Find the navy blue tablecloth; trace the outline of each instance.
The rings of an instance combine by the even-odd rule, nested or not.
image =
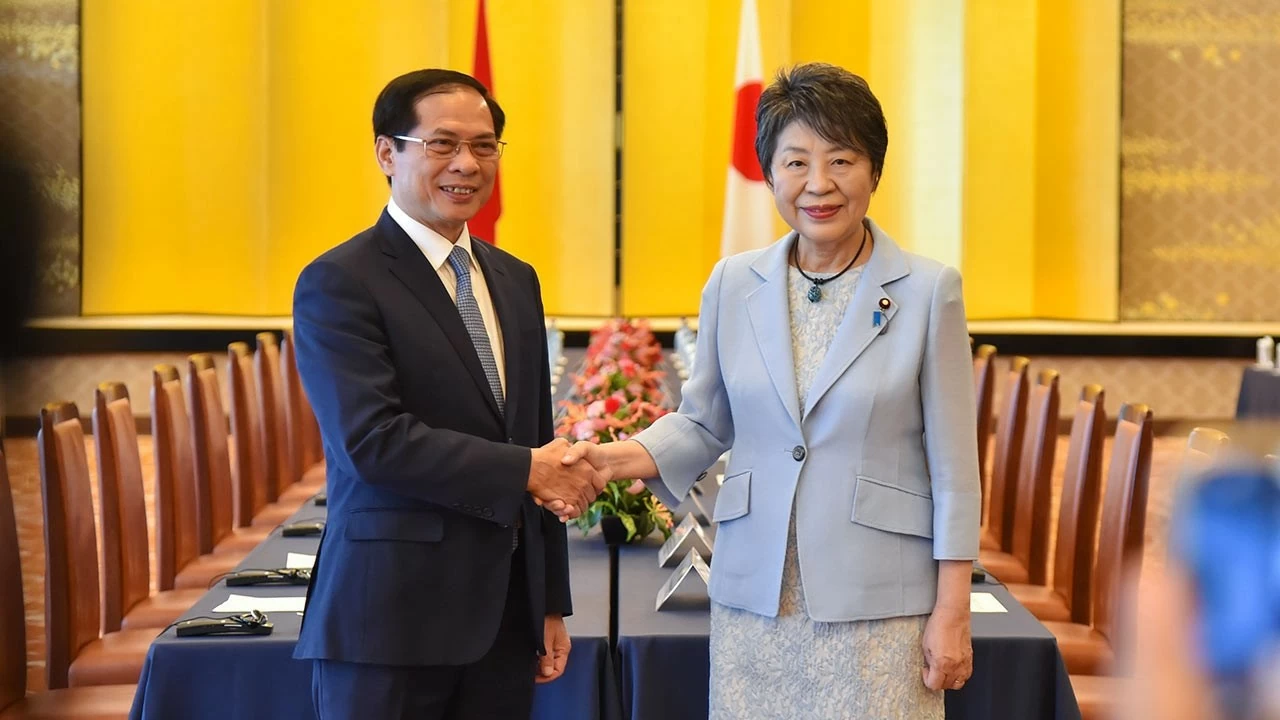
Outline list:
[[[275,720],[314,720],[311,686],[312,662],[291,659],[302,618],[296,613],[268,612],[275,627],[272,635],[261,637],[236,636],[178,638],[172,628],[159,636],[150,649],[143,668],[130,720],[220,720],[224,718]],[[572,718],[615,720],[620,717],[612,657],[608,647],[608,552],[597,539],[583,539],[570,533],[572,588],[575,614],[566,620],[574,644],[564,675],[554,683],[537,686],[533,720]],[[315,554],[318,538],[284,538],[277,532],[246,557],[240,568],[284,568],[288,552]],[[182,617],[207,616],[232,593],[260,597],[305,595],[305,587],[228,587],[219,583]],[[325,518],[325,509],[307,502],[289,521]]]
[[[656,594],[673,570],[658,567],[656,538],[647,543],[623,548],[620,570],[619,667],[624,718],[631,720],[705,720],[708,715],[709,675],[709,602],[702,579],[691,573],[662,611],[655,611]],[[946,692],[947,720],[1079,720],[1080,712],[1054,636],[1001,586],[992,582],[973,589],[993,594],[1009,612],[973,615],[974,674],[963,690]],[[712,508],[718,487],[713,477],[724,470],[717,466],[699,486],[704,489],[704,506]],[[678,515],[693,509],[689,501],[676,510]]]
[[[1238,398],[1236,418],[1240,420],[1255,419],[1280,419],[1280,373],[1267,369],[1255,367],[1247,367],[1243,370],[1241,385]]]

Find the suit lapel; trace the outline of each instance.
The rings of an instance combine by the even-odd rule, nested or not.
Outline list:
[[[389,271],[414,295],[430,314],[444,333],[495,416],[501,417],[488,382],[469,334],[454,303],[432,265],[398,224],[384,211],[377,224],[382,252],[394,262],[388,262]]]
[[[756,344],[762,356],[769,376],[784,406],[798,428],[801,420],[797,392],[790,329],[786,255],[795,234],[790,234],[770,247],[754,261],[751,267],[764,282],[747,296],[747,309]]]
[[[891,295],[886,286],[909,273],[905,256],[893,241],[868,219],[874,241],[872,256],[864,268],[853,296],[807,394],[803,417],[807,417],[822,398],[865,350],[878,336],[888,331],[899,304],[898,299]],[[882,314],[879,325],[875,324],[875,314],[879,310]],[[888,300],[888,310],[882,310],[881,299]]]
[[[513,424],[520,395],[520,359],[525,350],[522,346],[520,327],[516,315],[519,304],[514,294],[505,269],[488,244],[472,235],[472,249],[485,279],[501,331],[505,369],[505,418],[509,435],[513,429]]]

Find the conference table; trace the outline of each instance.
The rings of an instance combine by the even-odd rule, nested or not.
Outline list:
[[[1280,370],[1275,370],[1253,366],[1244,368],[1238,399],[1236,416],[1237,420],[1260,419],[1280,419]]]
[[[312,662],[292,659],[303,616],[295,611],[267,611],[274,630],[269,636],[177,637],[174,629],[165,630],[153,643],[145,660],[130,720],[220,720],[231,717],[240,720],[315,720],[311,686]],[[571,587],[575,613],[565,620],[574,645],[563,676],[553,683],[536,686],[533,719],[582,718],[586,720],[618,720],[620,716],[612,657],[608,644],[608,552],[598,538],[585,538],[570,529]],[[289,554],[315,555],[318,537],[283,537],[278,529],[244,559],[237,569],[283,569]],[[218,616],[212,610],[234,594],[266,599],[305,596],[305,587],[228,586],[221,581],[180,618]],[[326,518],[326,509],[308,500],[286,523]]]
[[[623,547],[620,566],[618,662],[624,718],[631,720],[706,720],[708,712],[709,662],[709,604],[704,583],[694,572],[688,575],[660,611],[654,610],[657,594],[674,570],[657,566],[658,539],[640,545]],[[974,585],[973,591],[991,594],[1008,612],[972,614],[974,674],[962,690],[945,692],[947,720],[998,719],[1077,720],[1081,715],[1054,636],[1002,586],[992,581]],[[713,507],[723,465],[717,465],[700,484],[702,505],[709,510]],[[676,508],[678,517],[695,510],[691,500]]]

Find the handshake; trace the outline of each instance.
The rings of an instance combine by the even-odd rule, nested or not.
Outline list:
[[[558,438],[544,446],[532,449],[532,459],[527,486],[527,490],[538,504],[557,515],[564,522],[580,516],[598,496],[613,477],[613,472],[597,445],[585,441],[571,445],[566,439]]]

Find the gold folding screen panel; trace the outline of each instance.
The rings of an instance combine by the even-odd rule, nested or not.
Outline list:
[[[885,176],[870,213],[906,247],[961,267],[971,318],[1262,319],[1274,305],[1275,209],[1276,149],[1266,88],[1275,85],[1277,0],[1224,4],[1203,0],[1128,0],[1121,43],[1121,0],[966,0],[758,0],[764,77],[791,63],[824,59],[866,76],[885,106],[891,136]],[[304,262],[372,223],[388,194],[372,158],[369,116],[376,91],[395,74],[423,66],[472,67],[477,0],[272,0],[137,1],[83,0],[84,196],[83,313],[288,314],[293,281]],[[650,0],[623,3],[622,117],[615,116],[615,3],[611,0],[486,0],[496,93],[510,114],[499,243],[538,268],[549,314],[674,316],[696,314],[700,288],[719,254],[725,174],[728,165],[739,0]],[[615,143],[622,143],[621,203],[615,208]],[[621,221],[622,253],[614,258],[614,219]],[[1122,185],[1120,135],[1122,94],[1125,108]]]
[[[472,68],[477,0],[271,0],[206,0],[176,3],[165,0],[84,0],[85,209],[84,314],[184,313],[288,315],[294,278],[307,261],[373,223],[389,194],[372,154],[371,107],[380,87],[397,74],[427,66]],[[612,311],[613,255],[613,4],[607,2],[488,0],[488,28],[496,94],[508,113],[508,152],[502,162],[503,215],[498,226],[499,244],[532,263],[540,273],[548,313],[605,315]]]

